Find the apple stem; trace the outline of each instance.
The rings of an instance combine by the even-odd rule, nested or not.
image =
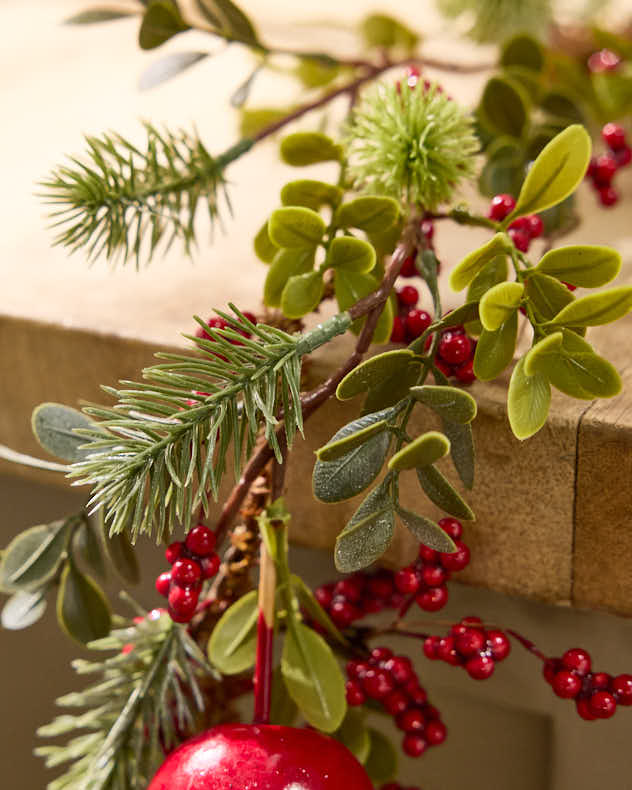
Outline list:
[[[257,643],[254,679],[254,723],[263,724],[269,723],[270,717],[273,665],[273,657],[275,610],[276,570],[274,562],[262,539],[260,550],[260,572],[258,592],[259,612],[257,627]]]

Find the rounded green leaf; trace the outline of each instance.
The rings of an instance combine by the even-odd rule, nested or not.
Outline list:
[[[398,221],[400,213],[400,207],[398,202],[391,197],[369,196],[363,196],[341,205],[336,212],[334,220],[339,227],[347,228],[351,227],[360,229],[368,233],[380,234],[385,232]]]
[[[534,310],[538,319],[546,321],[552,319],[562,309],[575,299],[571,291],[558,280],[535,270],[530,272],[525,284],[525,294],[530,305]]]
[[[420,485],[430,500],[448,514],[456,518],[466,520],[474,520],[474,513],[441,472],[432,465],[416,469]]]
[[[376,729],[370,729],[370,748],[368,756],[364,766],[369,776],[377,788],[378,787],[392,780],[396,774],[397,770],[397,753],[394,746],[388,738]]]
[[[450,441],[450,455],[454,466],[462,482],[466,488],[472,489],[474,482],[475,462],[475,455],[472,429],[469,423],[463,424],[451,422],[443,420],[443,431]]]
[[[549,323],[557,326],[582,327],[602,325],[615,321],[624,316],[632,310],[632,286],[620,286],[606,291],[588,295],[572,302],[562,309]]]
[[[305,274],[313,270],[315,254],[313,249],[279,249],[267,273],[264,285],[263,302],[267,307],[280,307],[283,291],[290,278],[299,275]]]
[[[324,287],[322,273],[318,271],[290,277],[282,292],[281,301],[281,309],[286,317],[294,319],[300,318],[312,311],[318,306],[321,300]]]
[[[31,422],[33,433],[42,447],[52,454],[67,461],[76,462],[84,459],[90,451],[78,449],[83,445],[87,444],[88,438],[74,433],[75,429],[96,429],[96,423],[76,409],[58,403],[43,403],[36,407],[32,413]]]
[[[383,49],[400,46],[410,51],[414,48],[419,39],[418,35],[393,17],[379,13],[373,13],[363,19],[360,30],[367,46]]]
[[[562,332],[555,332],[536,343],[524,357],[524,373],[528,376],[533,376],[537,371],[537,365],[541,356],[546,355],[557,355],[561,350],[563,337]]]
[[[66,564],[62,573],[57,599],[57,616],[61,627],[71,638],[83,644],[102,638],[109,634],[111,622],[109,605],[101,589],[93,580],[81,573],[71,559]]]
[[[508,417],[511,428],[517,439],[524,440],[537,433],[547,420],[551,398],[551,390],[549,382],[545,376],[537,372],[530,376],[526,375],[524,368],[525,364],[524,356],[516,365],[512,374],[509,386],[507,403]]]
[[[398,471],[431,465],[450,452],[450,443],[445,435],[436,431],[430,431],[418,437],[392,456],[388,465],[389,469]]]
[[[285,207],[275,210],[271,215],[268,226],[268,230],[271,241],[279,247],[284,248],[312,248],[317,246],[321,240],[326,228],[325,222],[318,213],[310,209],[302,207]]]
[[[441,527],[431,520],[409,511],[399,507],[396,512],[409,531],[422,543],[426,546],[440,552],[451,553],[456,552],[456,547],[453,541]]]
[[[300,623],[295,623],[288,630],[285,637],[281,662],[281,671],[287,690],[308,723],[312,726],[324,732],[332,733],[340,727],[346,713],[345,682],[341,669],[331,649],[322,637],[310,628]]]
[[[409,365],[415,358],[414,352],[405,349],[401,349],[382,353],[367,360],[359,365],[347,374],[337,387],[336,395],[339,400],[347,400],[380,385],[383,381],[394,376],[405,375]]]
[[[257,591],[253,590],[240,598],[227,609],[216,624],[209,640],[207,650],[209,661],[224,675],[238,674],[247,670],[254,666],[256,653],[256,636],[258,612]]]
[[[370,738],[368,729],[365,723],[364,716],[361,710],[353,707],[349,707],[345,717],[341,726],[333,735],[334,738],[344,744],[349,751],[353,754],[360,763],[364,763],[369,755],[370,745]]]
[[[8,591],[25,590],[29,591],[39,588],[55,574],[66,554],[70,532],[71,523],[66,520],[32,527],[17,535],[4,550],[0,564],[0,588]]]
[[[480,320],[485,330],[493,332],[501,327],[519,307],[524,293],[524,287],[521,283],[513,282],[505,282],[497,285],[488,290],[480,300],[479,309]]]
[[[139,42],[141,49],[148,50],[159,46],[178,33],[188,30],[189,28],[182,17],[176,4],[173,0],[151,0],[143,17],[139,33]]]
[[[367,567],[380,558],[389,547],[394,533],[394,514],[393,505],[388,486],[383,484],[371,492],[356,511],[341,533],[337,537],[334,556],[337,570],[343,573],[351,573]]]
[[[330,442],[326,445],[320,448],[316,453],[318,460],[327,462],[336,460],[367,441],[374,436],[386,430],[387,424],[385,420],[381,420],[370,425],[340,440]]]
[[[506,225],[515,217],[542,211],[561,202],[572,193],[583,180],[591,156],[591,138],[582,125],[575,124],[568,127],[551,140],[539,154],[529,171],[521,189],[514,212],[505,221]]]
[[[449,386],[442,386],[425,385],[417,387],[412,387],[409,392],[417,401],[431,408],[441,416],[450,421],[464,424],[470,422],[475,418],[477,411],[477,404],[473,397],[464,390]]]
[[[486,381],[496,378],[512,361],[516,344],[518,325],[518,314],[515,310],[505,323],[495,331],[489,331],[484,329],[479,338],[474,357],[474,373],[479,380]]]
[[[572,245],[554,249],[545,254],[538,264],[535,270],[542,273],[577,286],[591,288],[603,286],[614,279],[619,274],[621,267],[621,255],[612,248],[595,245]]]
[[[511,243],[505,233],[497,233],[485,244],[467,255],[451,272],[449,282],[453,290],[460,291],[471,283],[484,267],[498,256],[507,253],[510,248]]]
[[[507,77],[494,76],[487,83],[484,89],[479,108],[480,115],[485,125],[497,134],[505,134],[519,139],[522,135],[528,122],[529,112],[529,97],[523,87],[518,83]]]
[[[294,166],[304,166],[331,160],[338,161],[341,156],[341,149],[331,138],[324,134],[317,132],[299,132],[286,136],[282,141],[280,147],[281,158],[288,164]]]
[[[335,185],[316,180],[302,179],[287,183],[281,190],[281,201],[284,206],[301,206],[317,210],[324,205],[337,206],[341,201],[343,194],[342,189]]]
[[[0,620],[2,627],[8,630],[20,630],[29,627],[39,620],[45,612],[47,604],[45,597],[45,590],[39,589],[33,592],[21,591],[16,593],[7,600],[3,608],[0,616]]]
[[[542,96],[540,100],[540,106],[544,111],[553,116],[555,120],[558,120],[564,123],[584,123],[584,114],[573,96],[562,90],[557,90],[549,91]]]
[[[376,261],[376,255],[375,250],[369,242],[349,236],[341,236],[333,239],[329,247],[325,262],[326,266],[342,269],[349,272],[368,273],[374,268]]]
[[[271,263],[279,250],[278,246],[272,242],[269,235],[268,228],[268,222],[266,221],[257,233],[253,243],[255,252],[258,258],[265,263]]]
[[[467,293],[467,302],[478,302],[487,291],[494,286],[507,280],[508,274],[508,265],[506,255],[502,254],[496,256],[479,271],[469,285]]]
[[[365,273],[349,271],[343,268],[338,268],[335,272],[335,278],[334,285],[336,298],[340,312],[344,312],[361,299],[377,290],[381,282],[371,273]],[[388,341],[391,333],[394,313],[392,307],[391,300],[387,300],[381,313],[373,337],[373,343],[383,343]],[[354,321],[351,328],[355,334],[359,334],[367,318],[361,318]]]
[[[390,374],[385,376],[378,383],[371,385],[363,405],[363,413],[369,413],[395,405],[408,395],[410,388],[418,382],[422,366],[418,358],[412,357],[404,368],[398,369],[394,368]]]
[[[520,34],[515,36],[505,43],[502,50],[500,61],[501,65],[506,66],[524,66],[536,72],[541,71],[544,65],[544,55],[541,44],[534,38],[526,34]]]

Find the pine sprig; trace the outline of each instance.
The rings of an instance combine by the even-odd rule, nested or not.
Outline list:
[[[138,269],[142,258],[149,262],[160,243],[166,250],[178,238],[188,255],[195,240],[195,219],[199,205],[205,205],[212,225],[218,217],[222,202],[230,210],[224,175],[226,166],[250,148],[251,141],[243,141],[216,158],[209,153],[197,135],[184,132],[161,132],[153,125],[146,123],[147,142],[144,151],[118,134],[104,134],[100,137],[86,137],[88,149],[85,161],[71,158],[72,165],[59,165],[43,183],[45,202],[58,207],[51,215],[58,232],[55,243],[68,247],[72,253],[85,247],[90,261],[103,254],[112,262],[134,260]]]
[[[114,655],[102,661],[77,660],[72,664],[77,673],[98,675],[97,681],[84,690],[61,697],[57,702],[62,707],[87,709],[80,713],[60,715],[52,723],[39,729],[38,735],[48,738],[71,737],[66,744],[39,747],[35,753],[45,758],[47,768],[72,763],[66,772],[48,784],[48,790],[143,790],[164,758],[165,752],[176,746],[194,728],[195,718],[204,705],[198,682],[199,673],[211,671],[204,657],[185,629],[178,627],[166,615],[144,618],[135,625],[115,630],[107,637],[90,644],[91,650],[116,651]]]

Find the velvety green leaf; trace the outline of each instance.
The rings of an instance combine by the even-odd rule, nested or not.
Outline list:
[[[325,86],[331,83],[340,73],[340,65],[334,62],[332,63],[321,62],[313,58],[303,58],[299,60],[294,72],[297,77],[306,88],[311,89]]]
[[[399,46],[409,51],[413,50],[419,39],[418,35],[393,17],[378,13],[373,13],[363,19],[360,30],[365,42],[368,47],[384,49]]]
[[[480,104],[479,111],[484,123],[493,131],[498,134],[505,134],[519,139],[522,135],[528,122],[529,112],[529,97],[521,85],[506,77],[494,76],[487,83],[484,89]]]
[[[337,206],[343,196],[343,191],[338,186],[320,181],[307,179],[293,181],[285,184],[281,191],[281,201],[284,206],[301,206],[316,210],[324,205]]]
[[[585,119],[584,114],[573,97],[560,89],[549,91],[542,96],[540,100],[540,107],[546,112],[566,123],[584,123]]]
[[[376,254],[372,245],[366,241],[348,236],[333,238],[329,248],[326,259],[327,266],[343,269],[348,272],[367,273],[374,268],[376,261]]]
[[[456,551],[456,547],[453,541],[439,525],[427,518],[411,512],[398,506],[397,513],[404,524],[415,537],[423,544],[437,551],[452,553]]]
[[[494,331],[483,330],[479,338],[474,357],[474,372],[477,378],[483,381],[493,380],[512,362],[516,344],[518,324],[518,314],[515,310],[510,316],[507,321]]]
[[[466,520],[474,520],[474,514],[467,504],[440,471],[431,465],[416,469],[420,485],[430,500],[447,513],[456,518]]]
[[[515,210],[510,216],[511,218],[541,211],[559,203],[572,193],[583,180],[591,155],[591,140],[586,130],[580,125],[571,125],[559,134],[544,147],[530,169],[520,192]],[[509,224],[510,218],[506,218],[505,223]]]
[[[501,65],[506,66],[524,66],[536,72],[540,72],[544,66],[544,55],[542,47],[536,39],[526,34],[520,34],[515,36],[505,43],[502,49],[500,61]]]
[[[344,312],[362,298],[374,292],[379,287],[380,281],[371,273],[365,273],[348,271],[344,269],[336,270],[334,286],[336,298],[340,312]],[[386,343],[390,338],[394,314],[391,302],[387,300],[378,320],[373,337],[373,343]],[[354,321],[351,328],[355,334],[359,334],[366,321],[366,317]]]
[[[349,751],[353,754],[360,763],[364,763],[369,755],[370,747],[370,737],[368,729],[366,725],[362,711],[354,707],[348,707],[346,715],[339,729],[333,735],[334,738],[344,744]]]
[[[281,663],[281,670],[288,692],[309,724],[322,731],[332,733],[340,727],[346,713],[345,682],[341,669],[329,646],[319,634],[301,623],[296,623],[286,632]]]
[[[389,374],[384,376],[380,381],[371,386],[363,405],[363,414],[369,413],[395,405],[408,396],[410,388],[418,382],[422,366],[417,358],[411,358],[405,367],[398,370],[394,368]]]
[[[621,267],[621,255],[612,248],[594,245],[572,245],[553,249],[546,253],[536,267],[537,271],[577,286],[591,288],[603,286],[614,279],[619,274]]]
[[[264,304],[269,307],[280,307],[285,286],[292,277],[309,273],[313,270],[315,255],[313,247],[312,249],[286,249],[278,250],[268,271],[264,285],[263,300]]]
[[[292,588],[298,599],[301,607],[307,614],[311,620],[317,623],[334,639],[341,644],[348,645],[347,641],[340,631],[323,608],[318,602],[311,590],[299,576],[292,574],[291,577]]]
[[[455,468],[461,480],[466,488],[472,489],[474,481],[475,463],[475,456],[472,429],[470,424],[462,424],[450,422],[444,420],[442,428],[443,432],[450,441],[450,455]]]
[[[4,551],[0,563],[0,588],[9,591],[25,590],[29,591],[39,588],[55,574],[66,554],[72,522],[68,520],[60,520],[47,525],[34,526],[20,533],[12,540]]]
[[[440,326],[442,330],[448,328],[457,326],[478,320],[479,316],[479,306],[477,302],[467,302],[455,309],[450,311],[443,315],[440,322]]]
[[[409,365],[413,361],[415,356],[413,352],[406,349],[399,349],[392,351],[384,352],[363,362],[347,374],[337,387],[336,395],[339,400],[348,400],[381,384],[384,380],[393,376],[404,375]]]
[[[374,436],[381,433],[386,430],[387,423],[386,420],[381,420],[370,425],[336,442],[330,442],[326,445],[320,448],[316,454],[319,461],[334,461],[361,445]]]
[[[83,644],[105,637],[109,634],[111,621],[109,605],[101,589],[93,580],[81,573],[71,559],[65,565],[61,578],[57,599],[57,615],[60,626],[73,639]]]
[[[325,222],[319,214],[310,209],[302,207],[286,207],[275,210],[269,219],[268,230],[271,241],[279,247],[284,248],[315,248],[321,240],[326,228]]]
[[[550,325],[574,327],[595,326],[613,322],[624,316],[632,310],[632,286],[620,286],[605,291],[589,295],[576,300],[566,306],[550,321]]]
[[[369,731],[370,737],[370,748],[368,757],[364,765],[366,771],[376,787],[390,781],[395,777],[397,770],[397,752],[389,739],[379,731],[371,728]]]
[[[103,543],[107,556],[117,572],[125,581],[131,584],[137,584],[140,580],[140,570],[137,556],[135,551],[126,532],[117,533],[110,536],[108,528],[104,522],[102,516],[102,511],[99,510],[97,516],[100,526]]]
[[[332,460],[317,460],[313,473],[313,490],[316,497],[324,502],[337,502],[353,497],[368,487],[382,469],[390,443],[390,433],[383,431],[358,445],[345,454]],[[337,442],[353,436],[364,429],[371,426],[381,419],[375,414],[370,414],[359,418],[341,428],[330,440],[329,445],[335,445]]]
[[[134,10],[127,10],[119,8],[109,8],[105,7],[101,8],[96,7],[80,12],[64,20],[64,24],[71,25],[77,25],[92,24],[121,19],[135,14]]]
[[[534,270],[529,276],[525,284],[525,292],[530,304],[534,309],[539,320],[547,321],[553,318],[561,309],[574,300],[573,294],[565,285],[554,278],[540,273]]]
[[[257,256],[263,263],[271,263],[279,251],[279,247],[275,244],[274,244],[270,238],[268,230],[268,222],[266,221],[261,227],[257,233],[254,240],[254,249]]]
[[[416,400],[431,408],[441,416],[450,421],[460,423],[469,423],[474,419],[477,413],[477,404],[473,397],[463,390],[455,387],[447,386],[440,386],[425,385],[411,388],[410,393]]]
[[[498,256],[508,252],[510,241],[505,233],[497,233],[485,244],[467,255],[452,271],[450,275],[450,284],[453,290],[459,291],[468,286],[485,266]]]
[[[523,144],[514,138],[506,136],[502,136],[495,139],[486,151],[487,159],[479,178],[479,188],[482,193],[490,197],[501,193],[518,194],[524,175],[525,165],[525,153]]]
[[[291,107],[285,108],[260,107],[251,109],[243,108],[240,112],[239,132],[243,138],[251,138],[268,126],[278,122],[287,116],[292,109]]]
[[[499,255],[494,258],[482,268],[471,282],[468,288],[467,297],[467,302],[478,302],[485,293],[491,288],[496,285],[506,281],[508,274],[508,265],[506,255]]]
[[[151,64],[142,74],[139,80],[139,90],[143,91],[151,89],[171,79],[199,62],[209,56],[209,52],[177,52],[168,55]]]
[[[282,160],[291,166],[305,166],[326,161],[338,161],[341,156],[341,148],[330,137],[319,132],[298,132],[287,136],[281,141],[280,152]]]
[[[209,660],[222,674],[227,675],[238,674],[247,670],[254,666],[256,653],[256,637],[258,613],[257,591],[253,590],[241,597],[226,610],[215,626],[208,643],[207,652]]]
[[[401,236],[404,224],[403,216],[401,214],[396,223],[384,232],[372,233],[368,234],[369,240],[374,247],[379,261],[383,256],[391,254],[394,251]]]
[[[281,310],[286,317],[294,319],[300,318],[314,310],[318,307],[322,297],[324,286],[322,274],[320,270],[290,277],[283,290],[281,298]]]
[[[388,485],[383,483],[368,495],[337,538],[334,556],[337,570],[343,573],[351,573],[367,567],[380,558],[390,545],[394,530],[394,515],[393,504]]]
[[[106,570],[99,537],[95,533],[91,523],[85,521],[77,530],[74,537],[73,546],[88,566],[102,578],[106,577]]]
[[[524,440],[537,433],[545,423],[548,415],[551,398],[551,390],[549,382],[545,376],[536,372],[531,376],[527,376],[524,370],[524,356],[516,365],[512,374],[508,391],[507,406],[509,422],[513,433],[519,439]]]
[[[229,39],[233,39],[254,47],[260,46],[254,25],[243,11],[230,0],[196,0],[197,7],[217,31],[221,35]]]
[[[45,597],[45,590],[39,589],[32,592],[20,591],[11,596],[5,603],[0,616],[2,627],[8,630],[20,630],[29,627],[39,620],[45,612],[47,605]]]
[[[77,410],[61,404],[51,403],[43,403],[36,407],[32,413],[31,422],[33,433],[42,447],[53,455],[68,461],[74,462],[85,459],[89,451],[78,449],[87,443],[87,439],[75,433],[74,429],[93,429],[97,427],[93,421]]]
[[[536,103],[539,101],[543,88],[543,82],[540,74],[525,66],[515,65],[511,66],[507,66],[503,68],[503,74],[513,82],[518,83],[526,92],[531,102]]]
[[[148,50],[159,46],[177,34],[190,29],[189,25],[186,24],[174,0],[150,0],[144,15],[139,32],[139,44],[141,49]]]
[[[388,465],[389,469],[400,471],[413,468],[429,466],[450,452],[450,442],[443,434],[436,431],[429,431],[416,438],[392,456]]]
[[[489,289],[481,299],[479,306],[480,320],[485,330],[494,331],[498,329],[507,321],[520,305],[524,292],[524,286],[517,282],[503,282]]]
[[[392,198],[377,196],[363,196],[341,205],[337,210],[334,220],[339,227],[347,228],[351,227],[361,229],[368,233],[384,233],[396,223],[399,218],[400,212],[399,203]]]

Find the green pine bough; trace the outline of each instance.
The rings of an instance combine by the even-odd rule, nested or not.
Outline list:
[[[516,20],[507,3],[443,3],[446,14],[474,13],[473,38],[503,38],[500,56],[475,108],[464,108],[419,74],[425,65],[459,73],[477,68],[425,58],[419,34],[389,15],[371,14],[357,27],[365,54],[351,61],[320,52],[285,50],[266,44],[247,14],[230,0],[197,0],[192,11],[171,0],[150,0],[132,8],[86,10],[67,21],[86,24],[140,15],[139,45],[149,51],[193,29],[249,49],[257,65],[231,99],[241,116],[242,140],[216,156],[198,135],[146,126],[142,147],[115,133],[87,137],[87,154],[55,169],[41,184],[57,233],[56,242],[87,258],[143,265],[177,241],[186,255],[195,250],[198,209],[203,206],[212,225],[231,209],[227,191],[229,165],[293,124],[342,98],[351,99],[347,118],[334,129],[293,131],[280,139],[280,160],[310,173],[285,183],[253,240],[253,252],[265,266],[262,320],[232,304],[198,327],[186,353],[164,353],[135,380],[103,388],[111,402],[82,409],[46,402],[33,411],[32,431],[53,462],[0,447],[0,458],[66,476],[88,490],[85,507],[67,518],[31,527],[13,538],[0,555],[3,628],[22,629],[42,618],[53,595],[60,627],[71,639],[109,657],[73,663],[78,674],[95,676],[82,690],[59,698],[59,706],[81,709],[39,729],[40,737],[66,740],[37,748],[49,767],[64,766],[49,790],[144,790],[172,747],[226,718],[254,672],[256,724],[309,725],[346,745],[376,787],[397,776],[396,754],[390,739],[369,723],[376,712],[398,713],[405,754],[415,758],[445,738],[445,728],[405,656],[395,657],[372,641],[393,634],[424,641],[425,655],[461,664],[473,678],[487,678],[509,651],[508,634],[542,661],[546,656],[522,635],[463,620],[450,656],[442,656],[439,637],[415,631],[404,618],[412,604],[437,612],[447,601],[446,579],[470,561],[462,523],[476,519],[465,494],[475,485],[473,430],[478,404],[462,383],[496,380],[513,366],[507,389],[507,421],[517,439],[526,440],[546,425],[553,389],[581,401],[615,397],[623,386],[618,371],[585,339],[589,329],[619,320],[632,310],[632,287],[611,284],[621,270],[621,255],[607,246],[557,243],[579,221],[573,198],[590,164],[592,142],[586,127],[626,112],[625,91],[619,80],[616,108],[607,77],[595,79],[581,108],[566,84],[574,70],[543,42],[523,32],[505,39]],[[290,569],[284,475],[297,433],[309,439],[309,418],[331,397],[357,404],[357,414],[316,451],[312,482],[315,508],[354,499],[354,511],[335,539],[334,561],[345,580],[313,590]],[[605,691],[585,678],[586,655],[572,650],[544,670],[557,695],[575,698],[582,718],[609,718],[620,704],[632,704],[632,676],[616,676]],[[144,535],[164,544],[170,568],[155,583],[167,606],[146,611],[123,592],[133,620],[113,613],[100,583],[110,565],[126,585],[140,580],[135,544]],[[444,312],[432,233],[438,221],[487,229],[490,238],[453,265],[446,280],[464,296],[461,307]],[[261,71],[287,67],[309,98],[286,109],[246,107]],[[353,351],[326,379],[306,391],[304,363],[343,334],[352,337]],[[170,54],[151,67],[140,82],[151,87],[211,56],[209,51]],[[420,559],[396,572],[379,567],[399,527],[421,544]],[[482,195],[497,195],[487,216],[458,200],[458,188],[475,178]],[[536,35],[550,15],[549,3],[535,0],[518,4]],[[397,290],[398,276],[417,277],[428,291],[434,316],[415,308],[418,292],[409,285]],[[395,601],[399,610],[387,626],[355,622]],[[594,28],[597,41],[631,57],[629,42]],[[527,228],[547,241],[542,254],[528,256]],[[401,484],[417,479],[415,507],[403,501]],[[624,138],[615,126],[607,133],[623,151]],[[406,688],[403,701],[389,697],[395,684]],[[437,521],[426,513],[429,502],[445,516]],[[283,644],[275,667],[274,641]],[[260,566],[258,591],[252,570]]]

